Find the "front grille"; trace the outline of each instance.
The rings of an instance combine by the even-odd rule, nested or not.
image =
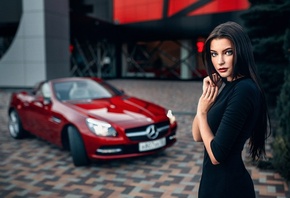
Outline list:
[[[135,141],[145,141],[152,140],[152,138],[150,138],[146,135],[148,135],[148,127],[152,125],[156,126],[155,127],[155,131],[159,134],[153,137],[156,139],[163,137],[168,132],[170,125],[169,121],[164,121],[166,122],[162,122],[148,125],[145,126],[128,129],[125,130],[126,135],[130,140]]]

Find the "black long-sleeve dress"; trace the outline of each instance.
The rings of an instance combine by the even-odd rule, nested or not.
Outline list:
[[[205,149],[202,176],[199,189],[199,198],[251,198],[255,197],[254,186],[250,175],[246,169],[242,160],[242,152],[245,143],[250,136],[252,132],[260,111],[260,106],[261,94],[255,83],[249,78],[241,78],[231,82],[227,82],[223,89],[218,96],[215,102],[208,113],[208,122],[211,129],[215,136],[211,143],[211,148],[216,159],[219,163],[217,166],[212,164],[207,152]]]

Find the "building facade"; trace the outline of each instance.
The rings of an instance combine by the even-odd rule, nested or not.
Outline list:
[[[2,0],[0,4],[0,45],[0,87],[30,87],[42,80],[70,76],[95,76],[105,78],[144,78],[190,80],[206,76],[201,59],[202,43],[214,26],[226,21],[235,21],[242,24],[239,15],[250,6],[247,0],[232,1],[222,0],[100,0]]]

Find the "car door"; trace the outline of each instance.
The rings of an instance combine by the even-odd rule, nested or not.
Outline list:
[[[31,103],[30,105],[30,109],[31,119],[33,119],[33,124],[34,134],[44,139],[49,140],[50,138],[50,134],[49,119],[51,115],[52,102],[51,101],[51,93],[50,88],[48,83],[47,82],[42,84],[40,88],[37,92],[35,98]]]

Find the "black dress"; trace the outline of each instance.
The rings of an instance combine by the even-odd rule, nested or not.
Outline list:
[[[228,82],[218,96],[215,102],[208,113],[208,122],[211,129],[215,136],[211,143],[211,148],[215,157],[219,163],[217,166],[212,164],[207,152],[205,149],[202,175],[199,190],[199,198],[251,198],[255,197],[254,186],[250,175],[246,169],[242,160],[242,151],[247,140],[252,132],[260,111],[260,106],[261,94],[255,83],[249,78],[241,78],[232,82]]]

